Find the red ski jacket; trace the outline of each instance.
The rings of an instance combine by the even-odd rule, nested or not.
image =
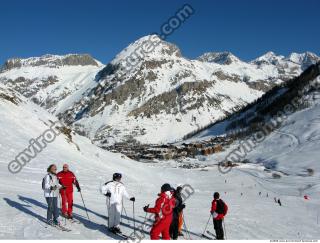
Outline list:
[[[60,171],[57,175],[58,181],[59,179],[60,184],[66,187],[66,192],[73,192],[73,185],[75,184],[78,189],[79,185],[79,184],[73,172],[69,171],[65,172],[64,171]],[[61,190],[63,190],[62,188]]]
[[[147,212],[156,214],[155,215],[155,223],[159,221],[160,220],[165,220],[167,219],[171,222],[173,210],[175,206],[175,198],[174,198],[172,193],[170,192],[164,192],[157,195],[159,196],[156,201],[155,204],[154,208],[149,208],[148,207]]]
[[[216,200],[215,198],[212,202],[211,211],[209,211],[213,214],[213,218],[216,220],[222,220],[225,216],[227,214],[228,208],[227,204],[223,201],[220,199]],[[219,202],[219,203],[223,203],[223,208],[219,208],[218,210],[218,200]]]

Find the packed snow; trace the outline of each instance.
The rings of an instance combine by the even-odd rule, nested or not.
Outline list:
[[[213,191],[219,191],[230,209],[225,221],[227,239],[316,239],[320,237],[319,220],[320,187],[319,182],[318,153],[319,107],[315,106],[292,116],[281,132],[295,133],[300,143],[290,136],[275,134],[253,153],[251,159],[260,157],[266,160],[272,154],[272,159],[278,161],[281,170],[288,167],[289,174],[273,180],[270,172],[264,170],[264,164],[249,164],[234,168],[227,174],[220,173],[215,165],[217,158],[212,157],[203,162],[208,166],[201,169],[178,169],[174,160],[166,163],[142,163],[131,160],[120,154],[111,153],[95,146],[86,138],[73,134],[71,143],[64,135],[60,135],[32,160],[17,174],[11,174],[7,168],[8,164],[20,152],[27,148],[30,139],[40,136],[56,118],[52,115],[15,93],[1,86],[3,92],[17,97],[21,100],[17,105],[6,99],[0,98],[0,164],[1,168],[0,187],[0,239],[117,239],[117,237],[108,233],[103,225],[107,225],[106,198],[98,192],[100,185],[109,180],[114,172],[122,172],[123,180],[129,193],[136,197],[136,225],[140,226],[144,220],[145,214],[141,208],[148,204],[152,205],[163,183],[168,182],[173,186],[181,184],[190,184],[196,192],[186,200],[185,221],[192,239],[200,239],[208,218]],[[80,182],[85,203],[89,211],[90,222],[86,217],[79,193],[75,192],[74,215],[82,224],[72,224],[68,222],[66,226],[73,231],[63,232],[53,228],[45,228],[46,205],[41,186],[42,179],[46,173],[46,169],[50,163],[56,163],[61,170],[63,163],[68,163]],[[123,215],[121,228],[127,234],[133,233],[132,202],[124,201],[125,211]],[[304,166],[314,168],[315,172],[312,176],[297,175]],[[282,199],[282,207],[274,202],[274,197]],[[289,151],[285,154],[278,152],[283,145],[283,151]],[[303,198],[304,194],[309,195],[309,201]],[[211,222],[208,229],[214,232]],[[192,162],[202,163],[200,159]]]

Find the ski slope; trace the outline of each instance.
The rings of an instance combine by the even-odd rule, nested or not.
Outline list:
[[[177,164],[173,161],[166,163],[141,163],[133,161],[120,154],[111,153],[95,146],[86,138],[73,134],[72,143],[68,142],[65,136],[61,135],[35,158],[26,165],[19,174],[10,174],[7,168],[9,162],[14,159],[15,155],[26,148],[30,139],[37,137],[48,128],[49,120],[55,121],[55,117],[12,91],[7,90],[1,86],[0,93],[1,98],[1,91],[17,96],[21,101],[17,105],[5,99],[0,98],[0,216],[0,239],[7,239],[118,239],[107,233],[103,225],[107,225],[105,198],[99,191],[100,184],[108,180],[114,172],[121,172],[123,176],[123,181],[129,193],[136,197],[136,225],[140,226],[145,216],[142,207],[148,204],[152,205],[162,184],[168,182],[175,186],[179,184],[190,184],[196,192],[186,201],[185,220],[192,239],[199,239],[209,216],[209,212],[213,191],[220,191],[223,199],[229,204],[229,212],[225,221],[228,239],[320,239],[320,232],[317,217],[319,213],[319,195],[320,189],[318,171],[313,177],[303,177],[291,174],[280,179],[271,179],[270,173],[264,171],[263,165],[248,165],[233,169],[229,174],[221,174],[214,165],[215,160],[203,162],[212,165],[202,169],[185,169],[177,168]],[[70,224],[68,221],[66,227],[71,228],[72,232],[63,232],[53,228],[45,228],[42,221],[46,214],[46,206],[41,187],[41,181],[46,172],[46,167],[52,163],[56,163],[60,169],[63,163],[68,163],[77,176],[81,186],[84,199],[89,212],[90,222],[86,217],[79,193],[75,192],[74,207],[75,218],[83,224]],[[122,218],[122,229],[127,235],[133,231],[132,204],[129,200],[124,203],[127,215]],[[310,136],[318,129],[317,116],[308,117],[302,114],[300,115],[306,119],[312,118],[309,123],[304,123],[305,131],[311,132],[301,142],[303,143],[309,139],[316,139],[318,135]],[[313,151],[313,154],[306,154],[313,166],[318,165],[314,162],[319,156],[316,151],[318,143],[306,145],[297,145],[301,154]],[[297,193],[301,185],[313,184],[311,188],[303,191],[310,196],[310,200],[305,200]],[[281,198],[282,208],[274,202],[274,197]],[[287,154],[288,158],[293,159],[297,152]],[[258,156],[258,152],[265,153],[262,147],[253,156]],[[318,108],[309,114],[318,112]],[[209,229],[213,231],[212,224]]]

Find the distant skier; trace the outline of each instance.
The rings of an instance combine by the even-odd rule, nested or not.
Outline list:
[[[279,205],[280,206],[282,206],[282,204],[280,200],[280,197],[277,202]]]
[[[261,196],[261,192],[259,192],[259,196]]]
[[[160,238],[160,234],[162,235],[162,239],[165,240],[170,240],[170,227],[172,220],[173,210],[175,206],[175,199],[173,196],[173,190],[170,185],[170,184],[167,183],[162,185],[160,194],[157,195],[159,196],[156,201],[154,208],[149,208],[149,206],[146,206],[142,209],[146,212],[155,214],[155,220],[152,228],[150,232],[150,236],[151,240],[159,240]]]
[[[42,183],[42,189],[44,190],[44,194],[46,201],[48,205],[47,212],[47,223],[51,225],[55,225],[57,226],[59,225],[58,218],[59,217],[58,202],[59,189],[64,187],[63,186],[59,184],[56,174],[57,169],[56,165],[53,164],[48,167],[47,171],[47,175],[43,178]]]
[[[69,219],[73,219],[73,214],[72,216],[73,210],[73,185],[75,185],[79,193],[81,190],[80,186],[73,172],[69,170],[69,168],[68,164],[64,164],[63,166],[63,170],[58,173],[57,176],[58,179],[60,184],[64,186],[64,188],[60,189],[60,193],[62,201],[62,207],[61,212],[62,210],[62,216]]]
[[[121,182],[122,176],[120,173],[115,173],[114,172],[112,181],[106,182],[101,188],[101,192],[107,197],[108,217],[108,226],[110,231],[116,234],[117,233],[121,233],[120,227],[120,220],[122,209],[122,203],[123,197],[127,198],[134,202],[135,201],[135,197],[130,197],[123,183]]]
[[[224,238],[224,236],[223,225],[222,225],[225,215],[227,214],[228,208],[227,204],[221,199],[220,198],[220,194],[217,192],[215,192],[213,196],[214,197],[214,201],[213,199],[210,213],[211,212],[213,219],[214,228],[216,233],[216,239],[221,240],[225,239]]]
[[[185,208],[185,204],[184,204],[182,199],[181,192],[183,188],[179,186],[174,192],[175,204],[175,206],[173,210],[173,216],[170,228],[170,235],[173,240],[177,240],[178,238],[178,236],[183,236],[182,232],[183,220],[183,209]]]

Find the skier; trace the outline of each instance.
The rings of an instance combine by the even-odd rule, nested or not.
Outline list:
[[[162,239],[165,240],[170,240],[170,227],[172,219],[173,209],[175,206],[175,199],[172,192],[173,190],[170,185],[171,184],[166,183],[161,186],[161,193],[157,195],[159,196],[156,201],[155,204],[154,208],[149,208],[149,206],[146,206],[142,209],[146,212],[155,214],[155,221],[152,228],[150,232],[150,236],[151,240],[159,240],[160,238],[160,234],[162,235]]]
[[[212,202],[211,212],[213,219],[214,228],[216,233],[216,239],[221,240],[225,239],[224,238],[224,233],[222,224],[225,216],[227,214],[228,208],[227,204],[221,199],[220,198],[220,194],[217,192],[215,192],[213,196],[214,198],[214,200]]]
[[[280,206],[282,206],[282,204],[280,200],[280,197],[277,202],[279,205]]]
[[[183,218],[183,209],[185,208],[185,204],[183,202],[181,194],[182,189],[183,188],[179,186],[174,192],[175,204],[173,211],[172,221],[170,227],[170,235],[173,240],[177,240],[178,238],[178,236],[183,236],[182,232]]]
[[[121,234],[122,233],[119,226],[120,226],[120,220],[122,209],[122,203],[123,197],[127,198],[134,202],[135,201],[135,197],[130,197],[124,185],[121,181],[122,177],[121,173],[115,173],[114,172],[112,181],[106,182],[101,188],[101,192],[107,197],[108,217],[108,224],[109,230],[113,233],[118,234],[116,233]]]
[[[43,178],[42,183],[42,189],[44,190],[44,194],[46,201],[48,205],[47,212],[47,223],[50,225],[59,226],[58,218],[59,216],[58,204],[58,200],[57,198],[59,193],[59,189],[64,187],[63,186],[59,184],[56,174],[57,168],[55,164],[51,164],[48,168],[47,171],[47,175]]]
[[[69,219],[73,219],[72,213],[73,205],[73,185],[75,185],[79,193],[81,190],[80,186],[73,172],[69,170],[69,168],[68,164],[64,164],[63,166],[63,170],[58,173],[57,176],[58,179],[60,184],[64,186],[64,188],[60,189],[60,193],[62,201],[62,207],[61,212],[62,210],[62,216]]]

